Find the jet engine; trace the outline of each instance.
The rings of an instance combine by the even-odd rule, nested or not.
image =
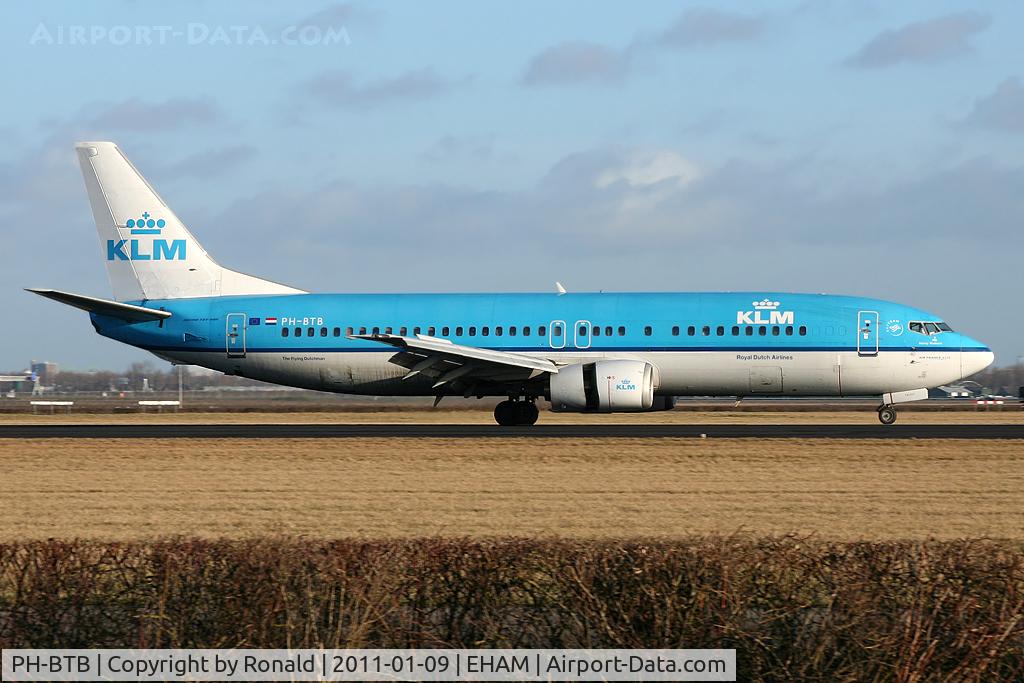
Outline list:
[[[550,392],[551,410],[557,412],[636,412],[671,408],[675,401],[667,400],[655,401],[654,391],[658,381],[657,369],[649,363],[632,360],[600,360],[595,362],[574,364],[559,369],[559,373],[550,375]]]

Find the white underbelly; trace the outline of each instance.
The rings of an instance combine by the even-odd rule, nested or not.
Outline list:
[[[614,354],[578,351],[554,354],[532,353],[562,362],[575,362],[608,358],[629,358],[649,361],[658,368],[659,380],[658,393],[664,395],[772,395],[807,396],[872,395],[945,384],[960,379],[959,353],[936,350],[927,352],[882,352],[875,356],[860,356],[855,352],[800,351],[640,352]],[[313,352],[308,353],[250,352],[243,358],[227,358],[224,354],[204,352],[174,354],[179,360],[221,371],[279,384],[342,393],[393,395],[433,395],[432,381],[427,377],[404,380],[407,369],[389,362],[390,352]]]

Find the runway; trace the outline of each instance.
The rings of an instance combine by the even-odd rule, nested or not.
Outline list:
[[[305,424],[60,424],[0,425],[0,438],[31,439],[68,438],[77,439],[146,438],[169,439],[192,438],[214,439],[413,438],[652,438],[657,438],[826,439],[1024,439],[1024,424],[1008,424],[863,425],[809,424],[730,425],[626,424],[537,425],[530,427],[501,427],[489,424]]]

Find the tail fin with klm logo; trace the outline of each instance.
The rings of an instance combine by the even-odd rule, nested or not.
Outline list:
[[[231,295],[284,294],[304,293],[297,289],[231,270],[220,265],[211,258],[195,238],[113,142],[79,142],[76,147],[114,296],[117,301],[133,301]]]

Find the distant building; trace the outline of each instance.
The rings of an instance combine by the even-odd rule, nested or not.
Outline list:
[[[39,384],[43,386],[53,386],[56,381],[56,377],[59,372],[58,363],[43,361],[37,361],[33,360],[31,364],[31,371],[37,375]]]

